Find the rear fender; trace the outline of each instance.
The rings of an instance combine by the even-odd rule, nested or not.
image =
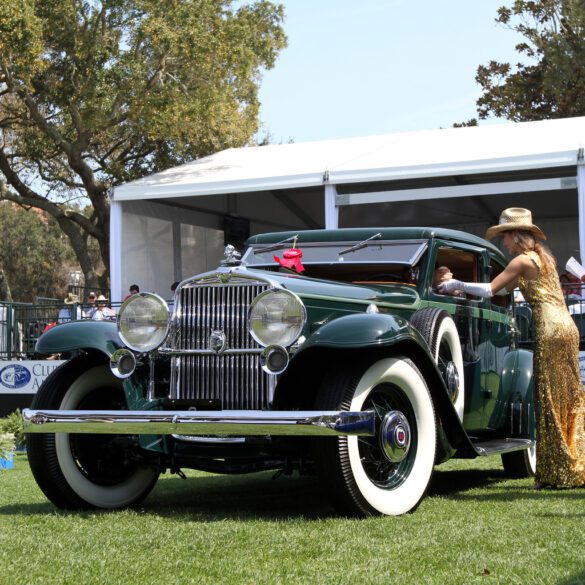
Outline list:
[[[505,356],[497,407],[492,414],[489,426],[493,428],[504,428],[507,436],[534,439],[535,419],[533,389],[533,352],[523,349],[516,349],[508,352]]]

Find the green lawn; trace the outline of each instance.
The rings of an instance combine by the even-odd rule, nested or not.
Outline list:
[[[203,583],[232,584],[428,584],[585,584],[585,490],[543,492],[532,490],[530,480],[505,480],[498,459],[450,462],[437,468],[427,497],[415,513],[401,517],[352,520],[337,517],[319,492],[315,478],[281,477],[273,481],[271,473],[232,477],[189,472],[187,480],[165,475],[140,509],[120,512],[62,513],[47,502],[32,479],[25,455],[18,455],[14,469],[0,474],[0,585],[100,584],[154,585]]]

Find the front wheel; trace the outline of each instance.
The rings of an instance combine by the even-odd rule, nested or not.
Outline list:
[[[158,471],[141,464],[137,456],[138,448],[136,437],[128,435],[84,434],[28,434],[27,439],[27,450],[31,470],[40,488],[57,507],[72,510],[95,508],[113,509],[127,507],[140,502],[151,491],[158,477]],[[77,358],[56,369],[44,382],[39,389],[32,404],[32,409],[63,410],[116,410],[125,408],[125,400],[121,381],[112,375],[107,365],[97,365],[82,358]]]
[[[433,471],[436,446],[436,422],[432,399],[424,378],[410,359],[399,356],[375,360],[333,369],[330,376],[326,377],[318,394],[316,408],[325,410],[374,411],[376,416],[376,434],[372,437],[341,437],[333,439],[319,439],[314,441],[314,451],[317,468],[337,509],[342,513],[354,516],[381,515],[400,515],[414,510],[423,498]]]

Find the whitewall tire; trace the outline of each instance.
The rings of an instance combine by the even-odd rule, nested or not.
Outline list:
[[[326,484],[334,504],[341,512],[351,515],[363,516],[375,514],[400,515],[414,510],[423,498],[432,475],[436,446],[436,421],[433,404],[426,382],[416,366],[405,356],[378,359],[361,365],[338,368],[334,377],[324,382],[318,401],[320,408],[337,408],[353,411],[374,410],[377,417],[377,434],[373,437],[341,437],[337,439],[320,439],[316,441],[315,457],[319,472]],[[394,418],[392,433],[386,431],[386,424]]]

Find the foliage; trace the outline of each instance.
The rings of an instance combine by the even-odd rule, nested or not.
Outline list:
[[[458,123],[454,123],[452,126],[453,128],[470,127],[478,126],[478,122],[477,119],[473,118],[465,122]]]
[[[15,442],[15,436],[11,433],[0,433],[0,458],[5,458],[9,455],[14,452],[16,447]]]
[[[25,210],[9,202],[0,202],[0,233],[2,233],[4,245],[0,247],[0,266],[3,270],[13,299],[17,301],[33,301],[38,296],[63,298],[68,282],[69,270],[79,270],[75,257],[67,239],[59,227],[58,223],[50,216],[35,209]],[[0,300],[7,300],[3,295]]]
[[[0,418],[0,433],[6,433],[11,435],[13,442],[16,446],[16,448],[22,448],[25,444],[25,436],[21,413],[19,409],[18,409],[5,417]]]
[[[578,116],[585,114],[585,2],[581,0],[515,0],[511,7],[499,7],[497,22],[518,32],[525,39],[515,47],[526,62],[513,64],[494,61],[478,67],[476,79],[483,89],[483,94],[477,101],[479,117],[483,119],[494,116],[516,121]]]
[[[282,29],[283,7],[264,0],[234,5],[233,0],[3,0],[0,4],[0,197],[38,208],[53,216],[72,244],[88,286],[107,286],[109,255],[109,188],[222,149],[246,145],[258,128],[258,87],[262,69],[273,67],[278,53],[287,43]],[[62,205],[79,196],[87,197],[92,207],[90,216]],[[103,266],[99,266],[92,257],[88,242],[93,238],[97,241]]]

